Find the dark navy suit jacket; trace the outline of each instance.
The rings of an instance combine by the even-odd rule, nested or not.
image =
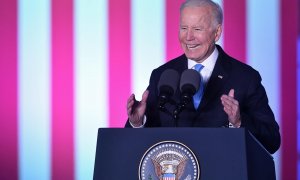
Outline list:
[[[146,115],[147,119],[145,127],[224,127],[228,126],[228,117],[223,108],[220,98],[223,94],[228,94],[231,88],[235,90],[235,99],[239,101],[242,122],[241,126],[249,130],[264,146],[272,154],[280,148],[280,138],[279,127],[275,120],[273,113],[268,104],[268,99],[264,88],[261,83],[261,78],[258,72],[251,67],[229,56],[223,51],[221,47],[217,45],[219,55],[211,76],[205,88],[203,97],[197,111],[194,107],[192,102],[188,104],[184,110],[179,114],[179,118],[175,120],[172,115],[177,106],[172,103],[167,103],[165,106],[167,111],[163,112],[158,109],[158,90],[157,86],[161,75],[166,69],[174,69],[180,74],[188,68],[187,57],[182,55],[168,62],[154,70],[151,75],[148,88],[149,92],[147,103]],[[179,86],[171,100],[178,104],[180,101],[180,92]],[[127,120],[126,127],[131,127]]]

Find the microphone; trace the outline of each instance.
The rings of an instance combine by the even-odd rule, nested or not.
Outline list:
[[[180,85],[181,97],[180,102],[175,110],[174,109],[173,115],[174,119],[178,119],[178,116],[180,112],[184,109],[189,102],[191,102],[192,98],[194,95],[198,90],[200,86],[201,77],[200,76],[199,72],[198,72],[193,69],[187,69],[181,74]]]
[[[198,90],[200,86],[201,77],[200,76],[199,72],[198,72],[193,69],[186,69],[182,74],[180,82],[181,100],[184,103],[189,103],[194,95]]]
[[[179,79],[179,75],[178,72],[173,69],[166,69],[162,74],[158,83],[159,101],[159,106],[160,110],[165,111],[165,107],[164,106],[170,99],[175,93],[177,88]]]

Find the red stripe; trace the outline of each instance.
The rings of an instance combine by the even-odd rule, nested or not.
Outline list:
[[[246,16],[246,0],[224,0],[223,2],[224,16],[224,47],[227,53],[241,61],[246,62],[246,32],[247,25]]]
[[[109,58],[109,118],[109,127],[124,127],[126,119],[127,119],[126,106],[125,106],[127,99],[130,95],[131,91],[131,21],[130,15],[131,7],[130,0],[109,0],[109,50],[108,54]]]
[[[300,22],[299,24],[300,16],[300,0],[298,0],[298,11],[297,9],[298,15],[298,20],[297,18],[298,22],[297,20],[298,24],[298,38],[300,38]],[[298,58],[299,58],[299,57],[298,56]]]
[[[73,129],[74,125],[73,108],[73,92],[74,94],[73,85],[73,36],[73,0],[52,0],[52,179],[56,180],[67,179],[74,179],[74,150]]]
[[[282,143],[281,149],[282,155],[281,154],[282,162],[282,179],[296,179],[297,175],[297,97],[297,40],[297,22],[299,23],[297,20],[297,0],[281,0],[281,6],[280,4],[281,12],[281,30],[280,28],[281,36],[281,78],[281,121]]]
[[[166,0],[166,60],[170,60],[182,54],[183,54],[183,52],[180,46],[178,35],[179,31],[180,19],[180,6],[183,1],[184,3],[184,0],[175,0],[177,1],[171,0]]]
[[[18,135],[17,131],[18,127],[17,122],[17,55],[17,0],[1,0],[0,3],[0,72],[0,122],[1,126],[0,135],[0,180],[14,180],[18,179]]]

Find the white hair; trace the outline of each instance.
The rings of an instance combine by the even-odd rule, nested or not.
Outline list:
[[[197,7],[210,6],[212,9],[212,14],[214,18],[214,23],[216,26],[223,23],[223,11],[219,4],[216,3],[211,0],[186,0],[186,1],[182,3],[180,9],[180,13],[186,7]]]

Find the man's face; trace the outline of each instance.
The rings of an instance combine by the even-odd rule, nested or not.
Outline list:
[[[186,7],[182,10],[180,20],[180,24],[179,39],[181,46],[184,51],[186,56],[190,59],[199,62],[203,62],[213,51],[215,42],[219,39],[221,32],[221,25],[215,26],[213,17],[211,14],[212,9],[208,6],[204,6],[202,7]]]

